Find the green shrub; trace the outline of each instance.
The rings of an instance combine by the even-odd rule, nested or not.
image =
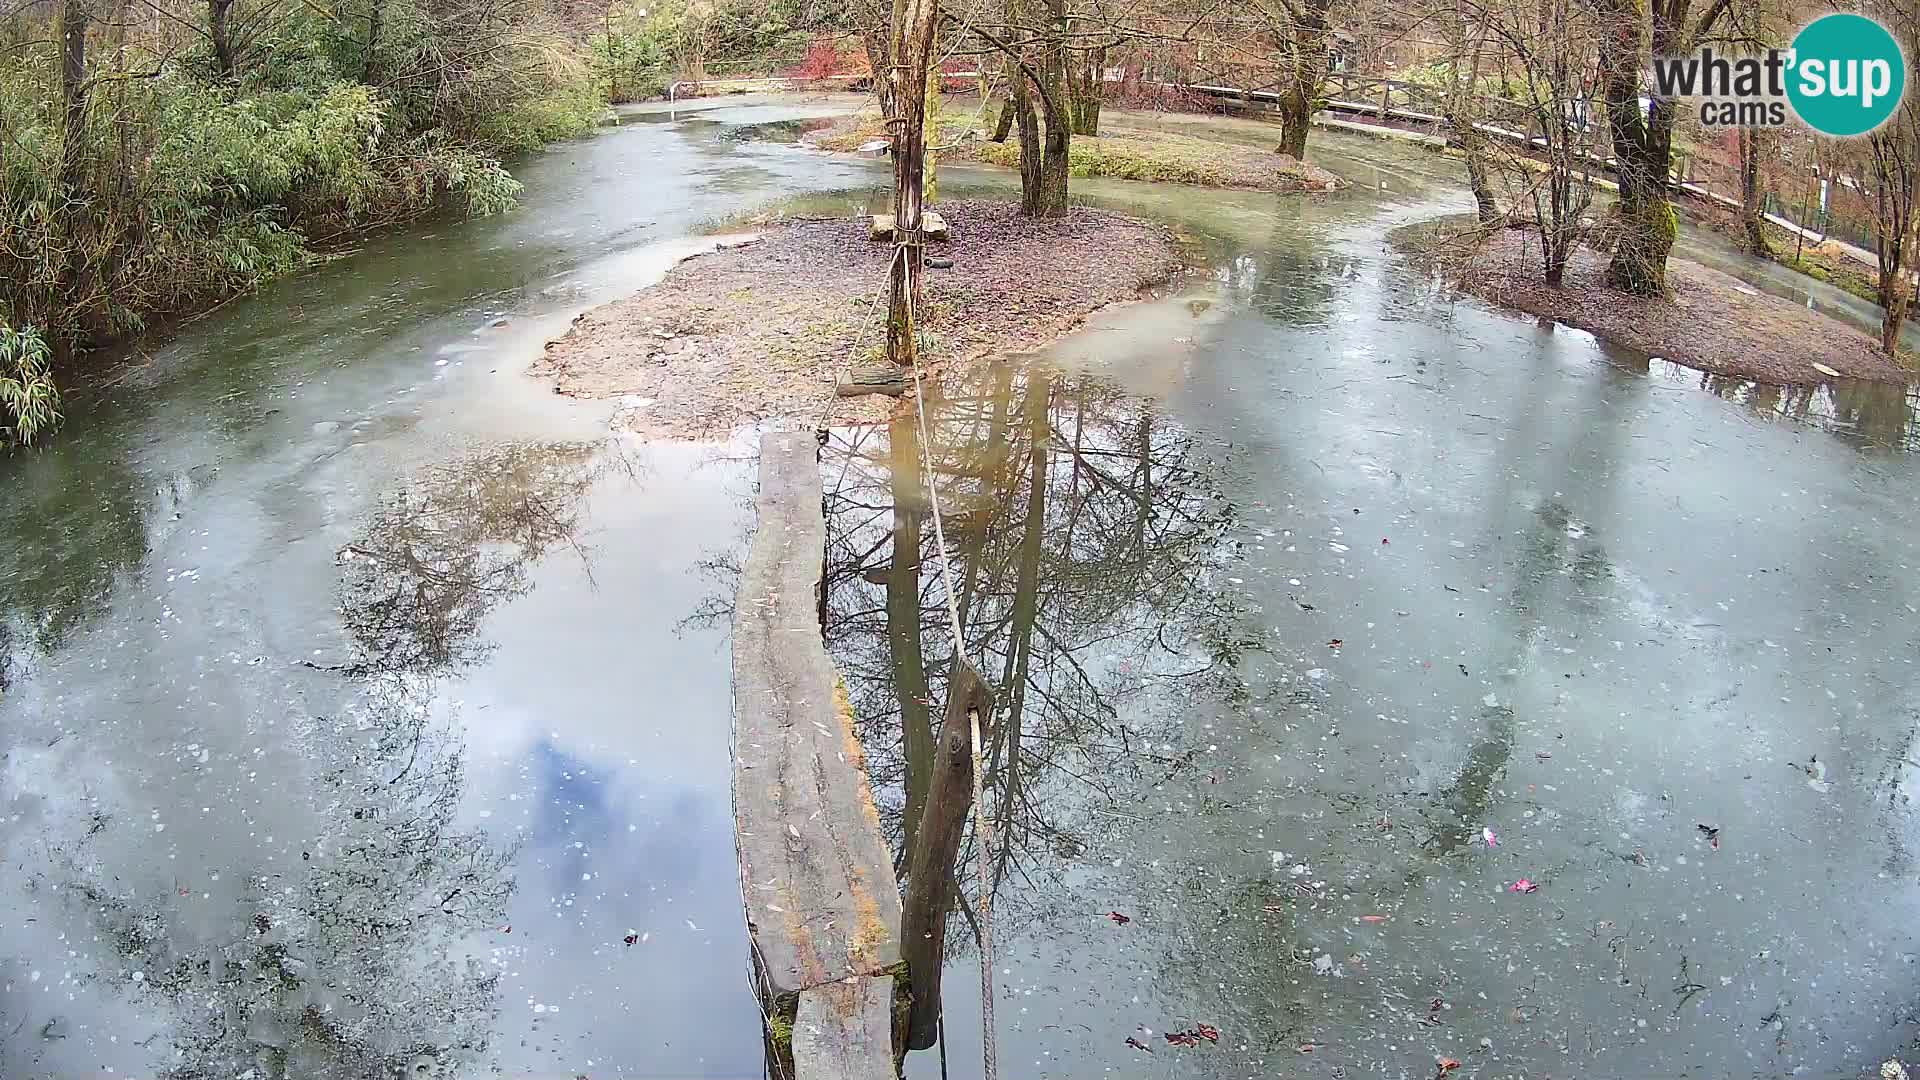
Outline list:
[[[670,60],[663,46],[654,36],[629,30],[624,22],[619,23],[609,20],[607,26],[589,41],[597,88],[607,101],[618,103],[647,100],[665,94],[670,80]]]
[[[25,15],[18,47],[0,53],[0,319],[0,441],[30,441],[48,432],[58,417],[54,359],[143,327],[155,316],[183,312],[258,286],[310,262],[314,243],[408,219],[447,204],[476,215],[505,211],[521,190],[500,159],[589,129],[605,109],[592,64],[540,0],[378,0],[384,25],[371,50],[362,16],[341,23],[316,5],[283,9],[269,21],[250,23],[232,71],[220,72],[201,43],[154,65],[152,55],[175,39],[134,28],[123,52],[90,49],[79,124],[68,127],[59,74],[57,21],[49,15]]]
[[[590,131],[606,110],[606,97],[583,68],[542,95],[516,102],[478,124],[476,135],[487,147],[504,156],[516,156],[552,142],[577,137]]]
[[[51,375],[51,352],[43,338],[33,329],[16,330],[0,321],[0,434],[6,441],[26,445],[47,434],[58,424],[60,397]]]

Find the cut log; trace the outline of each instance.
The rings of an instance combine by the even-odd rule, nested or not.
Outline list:
[[[942,241],[949,239],[949,228],[941,215],[932,211],[924,211],[922,217],[922,225],[923,231],[929,240]],[[870,220],[869,238],[873,241],[886,241],[894,238],[894,221],[891,214],[885,215],[873,215]]]
[[[836,386],[838,396],[849,397],[871,394],[881,394],[898,397],[907,392],[907,381],[905,371],[893,364],[851,370]]]
[[[882,838],[849,703],[823,644],[818,607],[826,543],[817,445],[811,432],[770,432],[761,442],[758,526],[740,577],[733,626],[735,810],[743,895],[762,996],[774,1003],[845,978],[889,974],[899,960],[900,897],[891,854]]]

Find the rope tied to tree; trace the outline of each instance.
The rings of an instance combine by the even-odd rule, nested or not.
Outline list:
[[[984,762],[982,733],[978,708],[968,708],[971,747],[973,816],[978,897],[979,970],[983,1029],[983,1074],[986,1080],[997,1080],[997,1035],[994,1010],[994,943],[988,866],[993,833],[984,808],[983,789]],[[943,516],[933,470],[932,443],[925,406],[920,365],[914,364],[911,371],[916,413],[916,437],[919,443],[922,478],[929,499],[956,667],[966,662],[964,635],[944,532]],[[907,318],[922,356],[926,350],[924,335],[918,319],[916,300],[909,290],[907,298]],[[897,238],[895,258],[908,257],[908,244]]]

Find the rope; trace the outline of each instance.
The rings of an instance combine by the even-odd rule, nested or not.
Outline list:
[[[983,751],[978,709],[969,709],[977,886],[979,895],[980,921],[979,967],[983,1021],[983,1068],[985,1080],[997,1080],[997,1035],[994,1014],[994,947],[988,867],[989,852],[992,845],[992,830],[985,813],[983,794]],[[916,433],[920,446],[924,481],[930,504],[956,661],[965,662],[963,633],[944,534],[943,520],[933,471],[931,439],[925,411],[920,365],[915,364],[912,371],[917,420]],[[908,319],[923,352],[925,343],[911,291],[907,298]],[[897,240],[896,255],[906,252],[906,239]]]
[[[897,245],[894,257],[888,261],[887,275],[883,276],[882,284],[869,305],[869,318],[861,326],[848,352],[848,357],[857,359],[860,347],[868,331],[876,321],[881,302],[886,296],[893,262],[900,257],[900,250]],[[837,373],[829,373],[829,391],[824,408],[815,429],[822,445],[826,443],[829,420],[838,400]]]

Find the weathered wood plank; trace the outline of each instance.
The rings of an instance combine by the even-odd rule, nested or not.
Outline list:
[[[793,1027],[792,1045],[796,1078],[807,1080],[897,1080],[891,1030],[892,1019],[893,977],[881,976],[845,980],[806,990],[800,996]]]
[[[758,968],[769,996],[779,998],[850,977],[883,974],[899,963],[900,896],[890,854],[882,839],[850,710],[821,638],[817,604],[826,542],[817,444],[809,432],[775,432],[761,440],[759,525],[742,572],[733,625],[735,752],[734,796],[743,892]]]

